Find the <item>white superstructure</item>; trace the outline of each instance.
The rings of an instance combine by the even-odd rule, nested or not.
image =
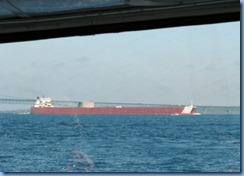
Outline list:
[[[47,97],[37,97],[37,99],[35,103],[34,107],[53,107],[52,103],[51,102],[51,98]]]

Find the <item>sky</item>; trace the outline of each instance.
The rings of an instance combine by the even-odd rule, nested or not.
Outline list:
[[[174,104],[181,105],[188,104],[192,102],[196,105],[235,106],[240,106],[240,22],[231,22],[218,24],[178,27],[129,32],[103,34],[87,36],[71,37],[2,44],[0,46],[0,61],[1,65],[0,74],[0,98],[21,98],[34,99],[38,96],[48,96],[55,100],[110,102],[138,103]]]

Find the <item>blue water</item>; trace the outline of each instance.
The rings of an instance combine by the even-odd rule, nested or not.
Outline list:
[[[240,172],[240,115],[211,115],[189,116],[135,115],[76,115],[72,116],[64,115],[34,115],[0,114],[0,171],[5,172]]]

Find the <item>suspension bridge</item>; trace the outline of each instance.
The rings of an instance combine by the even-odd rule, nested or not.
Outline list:
[[[36,99],[14,99],[4,98],[0,98],[0,104],[19,104],[34,105],[36,101]],[[75,107],[73,106],[79,106],[77,105],[81,102],[75,101],[62,101],[52,100],[52,104],[56,106],[67,106],[67,107],[71,106]]]
[[[155,106],[161,107],[159,106],[165,106],[165,104],[153,104],[135,103],[128,103],[104,102],[94,102],[95,104],[95,106],[103,107],[106,106],[124,106],[128,107],[131,106],[131,107],[136,106],[147,107],[152,106],[156,107]],[[0,104],[24,104],[32,106],[35,104],[36,100],[37,99],[25,99],[7,98],[0,98]],[[81,101],[71,101],[65,100],[67,101],[61,100],[52,100],[52,105],[59,107],[77,107],[83,102]],[[168,105],[166,106],[171,106],[169,105]]]

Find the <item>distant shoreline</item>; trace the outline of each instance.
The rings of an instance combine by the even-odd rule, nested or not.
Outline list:
[[[197,106],[197,109],[199,113],[204,114],[240,114],[240,106]]]

